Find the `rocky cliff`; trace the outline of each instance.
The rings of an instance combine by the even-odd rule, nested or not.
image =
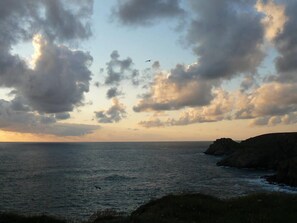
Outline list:
[[[214,143],[209,146],[209,147],[205,152],[205,154],[212,155],[220,156],[223,155],[229,155],[233,153],[237,150],[240,149],[240,144],[237,142],[236,142],[229,138],[220,138],[222,139],[217,139]]]
[[[229,139],[227,143],[221,139],[214,142],[205,153],[215,155],[229,155],[220,161],[219,160],[218,165],[242,168],[269,169],[276,170],[276,175],[270,178],[270,181],[274,181],[284,183],[291,185],[297,186],[297,133],[275,133],[269,134],[262,135],[248,139],[236,144],[233,140]]]

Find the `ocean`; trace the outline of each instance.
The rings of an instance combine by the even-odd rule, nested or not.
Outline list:
[[[75,221],[87,220],[90,215],[99,210],[112,209],[117,211],[129,213],[140,205],[159,197],[169,194],[196,192],[213,195],[222,198],[245,195],[256,192],[271,191],[280,191],[295,193],[296,189],[288,187],[268,184],[260,177],[271,173],[265,171],[243,170],[216,166],[219,157],[210,156],[203,154],[211,142],[164,142],[128,143],[0,143],[0,212],[14,212],[27,215],[46,214]]]

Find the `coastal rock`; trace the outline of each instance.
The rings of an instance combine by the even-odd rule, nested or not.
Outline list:
[[[276,171],[275,175],[266,178],[270,182],[282,183],[293,186],[297,186],[297,132],[292,133],[275,133],[262,135],[247,139],[239,143],[235,144],[233,140],[219,139],[214,142],[205,153],[213,155],[229,155],[216,164],[220,166],[227,166],[241,168],[267,169]]]
[[[271,182],[281,183],[296,187],[297,185],[297,157],[295,157],[282,162],[278,166],[276,174],[272,176],[267,178],[268,181]]]
[[[236,142],[229,138],[222,138],[217,140],[211,144],[205,153],[205,154],[212,155],[220,156],[223,155],[229,155],[233,153],[240,148],[240,144]]]
[[[276,133],[272,134],[268,134],[255,137],[245,140],[240,143],[241,149],[233,153],[229,156],[218,163],[218,165],[235,167],[242,168],[270,169],[276,170],[281,162],[296,156],[297,158],[297,133]]]

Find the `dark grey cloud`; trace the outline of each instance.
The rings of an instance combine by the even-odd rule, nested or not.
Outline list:
[[[91,126],[81,126],[75,125],[72,130],[71,125],[60,124],[56,122],[70,117],[64,112],[70,112],[76,107],[83,105],[84,101],[84,95],[89,89],[89,83],[92,75],[89,68],[92,62],[92,58],[89,53],[78,50],[72,50],[65,45],[70,42],[71,44],[79,42],[90,37],[92,33],[90,27],[89,19],[92,13],[93,5],[93,0],[80,1],[76,0],[1,0],[0,6],[0,87],[11,88],[10,96],[14,98],[10,101],[1,100],[0,107],[1,112],[0,125],[3,130],[45,134],[63,135],[67,135],[66,130],[69,130],[69,135],[82,135],[94,131],[95,128]],[[28,66],[26,62],[18,55],[11,52],[14,46],[33,39],[34,36],[36,39],[35,44],[37,44],[38,57],[33,68]]]
[[[153,24],[161,18],[173,18],[185,16],[185,11],[181,8],[180,4],[180,0],[123,0],[125,1],[120,0],[113,11],[113,16],[117,17],[121,22],[127,25],[148,25]]]
[[[276,67],[279,74],[278,79],[279,81],[283,81],[288,82],[295,81],[297,80],[296,76],[297,68],[297,35],[296,31],[297,21],[297,16],[296,12],[297,8],[297,1],[285,1],[286,7],[285,14],[286,12],[287,21],[284,26],[282,32],[275,38],[274,42],[277,49],[280,54],[276,60]]]
[[[120,61],[120,56],[118,52],[116,50],[112,52],[110,56],[111,60],[107,63],[107,76],[105,80],[105,84],[108,85],[118,85],[122,80],[126,79],[127,73],[131,74],[128,76],[132,76],[134,71],[132,68],[133,64],[133,63],[132,59],[128,57],[128,58],[121,60]]]
[[[96,112],[95,113],[96,118],[99,123],[111,123],[118,122],[125,118],[127,113],[126,114],[125,106],[119,102],[117,98],[113,98],[112,102],[113,104],[108,110],[104,110]]]
[[[65,120],[70,118],[70,114],[65,112],[66,113],[56,113],[55,115],[55,119],[58,120]]]
[[[1,42],[0,44],[0,48],[4,50],[0,50],[0,87],[9,87],[9,88],[21,85],[23,83],[24,79],[24,75],[27,71],[27,66],[24,61],[23,61],[16,55],[10,55],[10,51],[5,51],[1,45]]]
[[[40,112],[51,113],[55,113],[72,111],[77,106],[83,105],[84,97],[84,93],[88,92],[92,73],[90,72],[89,67],[92,61],[90,54],[79,50],[73,51],[65,46],[57,45],[47,40],[40,37],[38,42],[40,55],[36,62],[34,69],[23,66],[18,73],[13,72],[15,67],[11,66],[8,73],[0,73],[0,79],[5,87],[11,87],[15,90],[10,94],[15,96],[18,100],[15,105],[21,109],[28,109],[28,105],[33,110]]]
[[[43,124],[51,124],[56,123],[56,119],[53,115],[43,116],[41,115],[39,119],[40,123]]]
[[[23,1],[19,0],[3,0],[0,4],[1,7],[0,12],[1,21],[0,26],[0,86],[13,88],[16,98],[22,97],[22,100],[34,110],[41,112],[53,113],[71,111],[75,107],[83,104],[84,93],[88,91],[91,78],[91,73],[88,68],[92,61],[92,57],[87,53],[80,51],[73,51],[65,46],[59,45],[55,41],[66,41],[79,40],[87,38],[91,35],[88,19],[91,14],[93,5],[93,1],[45,0],[40,1],[34,0]],[[30,39],[38,33],[42,35],[38,42],[40,54],[34,69],[29,68],[25,62],[17,55],[12,55],[11,49],[14,45]],[[20,101],[15,105],[21,109]]]
[[[28,80],[18,87],[18,93],[25,97],[32,108],[40,112],[52,113],[67,112],[72,111],[75,107],[83,104],[84,97],[84,93],[88,92],[92,73],[88,68],[92,61],[90,54],[79,50],[73,51],[64,46],[58,46],[44,40],[40,40],[40,49],[41,55],[36,63],[35,68],[28,73],[26,80]]]
[[[20,96],[15,97],[14,99],[10,101],[11,103],[11,108],[12,110],[22,112],[22,111],[25,112],[31,111],[31,110],[30,106],[26,105],[28,104],[26,103],[24,98]]]
[[[256,0],[239,1],[235,0],[227,0],[223,1],[211,0],[190,0],[191,8],[195,16],[188,28],[186,38],[189,44],[197,56],[197,62],[187,66],[182,64],[177,64],[169,73],[167,78],[157,78],[151,84],[150,89],[145,98],[141,98],[138,104],[134,108],[135,112],[148,111],[178,110],[187,107],[199,107],[209,105],[214,98],[212,90],[221,84],[223,80],[228,80],[243,74],[248,75],[254,75],[262,61],[264,56],[262,49],[264,38],[264,29],[261,23],[261,15],[256,11],[255,6]],[[243,85],[246,89],[254,84],[246,81]]]
[[[45,34],[50,38],[53,39],[57,38],[61,40],[71,40],[84,39],[90,37],[92,34],[89,21],[85,22],[84,18],[88,18],[92,14],[93,0],[79,1],[74,1],[75,3],[74,5],[72,1],[66,0],[43,0],[44,4],[45,15],[45,19],[41,20],[41,25],[43,25]]]
[[[254,75],[246,75],[244,78],[244,79],[241,83],[240,87],[241,91],[246,91],[250,89],[256,85],[256,81],[254,77]]]
[[[194,67],[189,75],[199,76],[205,79],[216,79],[218,78],[229,79],[240,73],[254,73],[262,61],[264,54],[261,48],[264,36],[264,29],[261,23],[261,17],[254,8],[255,0],[242,1],[228,0],[223,1],[211,0],[192,0],[193,11],[197,14],[197,18],[192,21],[187,35],[188,43],[194,47],[194,51],[198,57],[198,65]]]
[[[183,74],[181,78],[185,78],[194,76],[206,79],[229,79],[241,73],[255,73],[264,56],[261,46],[264,40],[264,28],[261,23],[262,15],[256,11],[255,6],[256,0],[248,0],[244,1],[228,0],[221,1],[213,0],[189,0],[194,17],[189,25],[186,37],[188,43],[193,49],[198,58],[198,65],[188,69],[189,73]],[[157,18],[169,15],[165,12],[174,12],[174,16],[176,17],[175,13],[180,14],[185,12],[181,9],[179,1],[168,1],[156,0],[152,1],[138,0],[130,0],[126,1],[119,1],[117,10],[114,13],[126,24],[145,24],[153,18]]]
[[[35,33],[39,32],[51,39],[66,40],[75,40],[88,38],[91,34],[90,25],[88,19],[92,13],[93,0],[80,1],[60,0],[28,0],[24,1],[20,0],[2,0],[0,4],[1,32],[1,42],[3,41],[12,44],[25,39],[31,38]]]
[[[110,99],[124,94],[123,92],[118,90],[118,86],[124,81],[126,81],[130,82],[133,86],[137,86],[143,83],[143,78],[139,71],[139,70],[133,68],[134,64],[133,65],[133,61],[129,56],[125,59],[120,59],[120,55],[119,55],[118,51],[114,50],[111,54],[110,56],[110,60],[107,64],[106,62],[107,68],[106,67],[107,75],[105,78],[104,85],[107,86],[113,86],[108,89],[108,90],[106,94],[107,98]]]
[[[108,99],[109,99],[119,96],[123,94],[120,90],[117,89],[119,88],[113,87],[108,90],[106,95]]]

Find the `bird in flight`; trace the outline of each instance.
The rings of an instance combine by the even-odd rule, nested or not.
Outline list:
[[[149,60],[144,61],[146,62],[151,62],[150,58]]]
[[[101,187],[96,185],[95,186],[96,189],[101,189]]]

